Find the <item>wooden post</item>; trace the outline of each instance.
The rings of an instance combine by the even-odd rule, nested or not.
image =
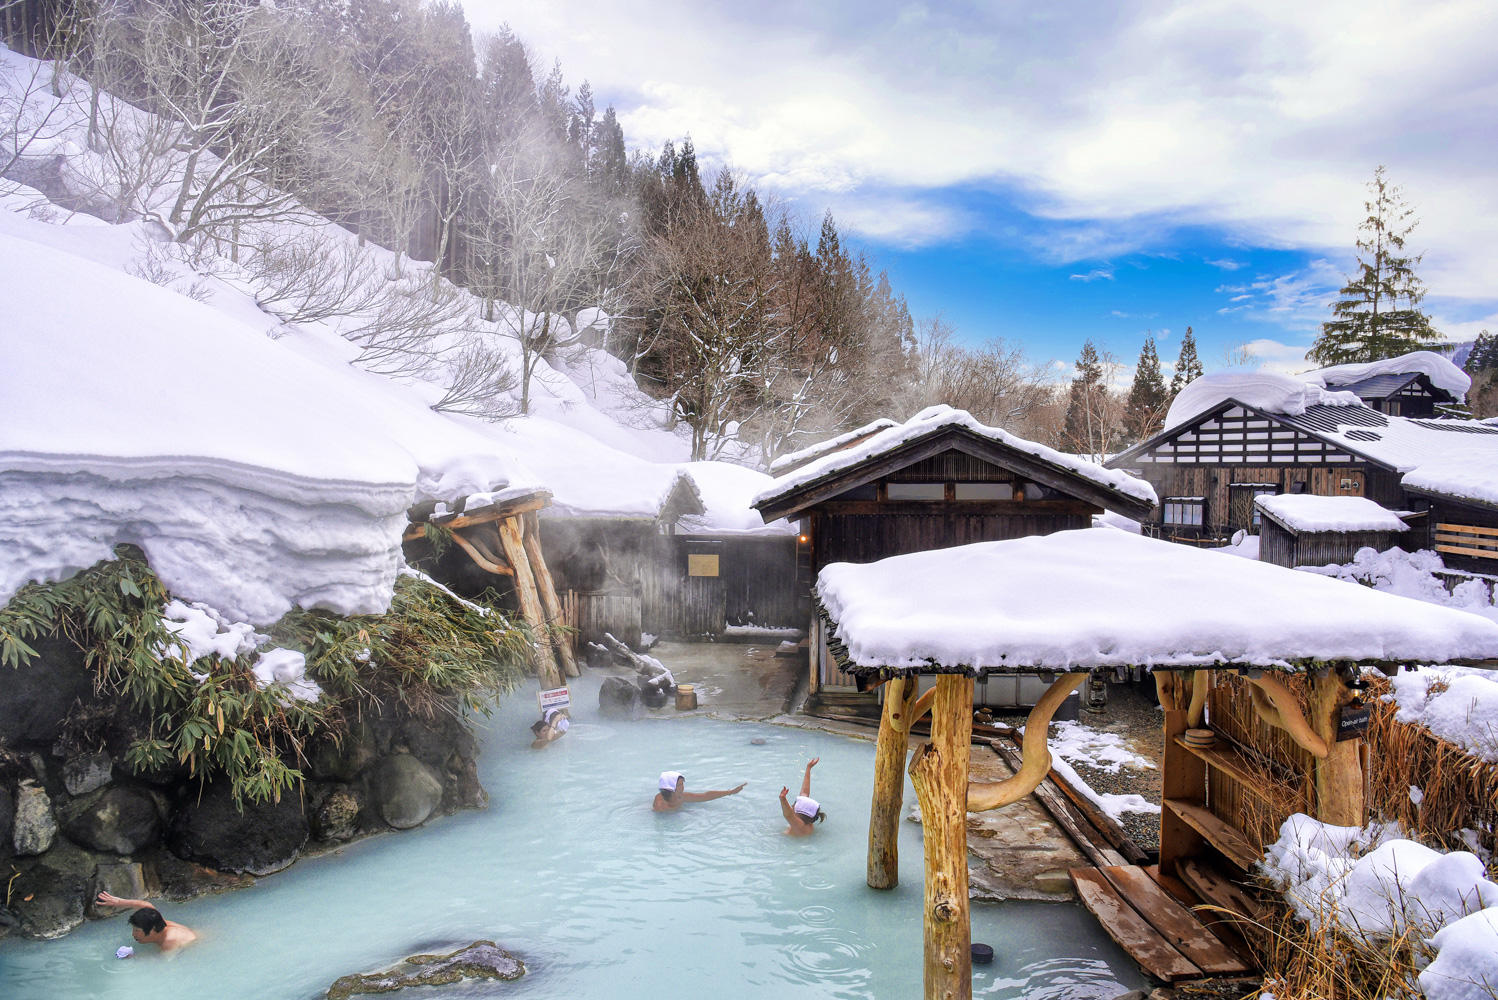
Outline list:
[[[1173,708],[1167,706],[1164,716],[1165,745],[1162,766],[1162,798],[1183,800],[1195,805],[1206,805],[1206,762],[1175,743],[1175,737],[1190,729],[1187,707]],[[1174,875],[1178,860],[1195,856],[1201,852],[1205,842],[1200,834],[1167,806],[1161,811],[1160,854],[1159,868],[1162,873]],[[1175,686],[1178,691],[1184,689],[1178,678]]]
[[[1341,707],[1354,699],[1353,693],[1335,670],[1329,670],[1324,677],[1312,677],[1309,686],[1309,722],[1313,730],[1326,744],[1328,751],[1325,757],[1313,759],[1313,766],[1317,819],[1330,824],[1344,826],[1363,826],[1365,819],[1364,781],[1360,738],[1338,742],[1336,738]]]
[[[532,510],[523,514],[523,535],[524,545],[537,585],[541,602],[548,624],[553,626],[566,624],[566,616],[556,592],[553,578],[545,561],[541,544],[538,514]],[[574,678],[580,675],[570,644],[559,637],[551,635],[552,644],[561,662],[562,671],[567,678]]]
[[[886,684],[876,750],[875,773],[868,842],[867,885],[877,889],[891,889],[898,885],[898,832],[903,801],[904,768],[910,719],[908,713],[914,700],[906,698],[906,692],[916,690],[915,678],[895,677]]]
[[[971,1000],[971,933],[968,892],[968,857],[966,833],[967,797],[974,681],[961,674],[944,674],[937,677],[935,702],[932,712],[932,739],[914,752],[909,768],[921,808],[925,862],[924,926],[924,1000]]]
[[[499,522],[498,529],[506,558],[514,570],[514,578],[522,615],[534,634],[536,642],[535,655],[538,676],[543,688],[558,688],[563,683],[553,655],[535,582],[524,547],[521,528],[516,517],[508,517]]]

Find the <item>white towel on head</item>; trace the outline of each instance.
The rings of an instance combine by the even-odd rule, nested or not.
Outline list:
[[[793,812],[813,821],[820,811],[820,804],[815,800],[806,796],[798,796],[795,800],[793,806]]]
[[[675,790],[677,786],[678,780],[684,777],[681,772],[673,771],[666,771],[661,774],[659,782],[659,788],[666,790]]]

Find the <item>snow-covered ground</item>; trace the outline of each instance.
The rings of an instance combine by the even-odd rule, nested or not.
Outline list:
[[[1054,723],[1055,731],[1048,743],[1053,756],[1052,767],[1074,787],[1091,799],[1102,811],[1117,822],[1126,813],[1160,814],[1161,807],[1140,795],[1098,792],[1076,771],[1075,765],[1081,765],[1115,775],[1121,768],[1154,769],[1155,764],[1129,750],[1123,738],[1115,733],[1098,731],[1078,722],[1063,721]]]

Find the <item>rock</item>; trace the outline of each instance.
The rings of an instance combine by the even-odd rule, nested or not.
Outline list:
[[[81,796],[102,788],[112,780],[113,762],[111,757],[103,752],[70,759],[63,766],[63,781],[69,795]]]
[[[22,780],[16,792],[14,824],[12,838],[14,853],[19,856],[41,855],[53,845],[57,831],[57,824],[52,811],[51,801],[44,790],[33,780]]]
[[[15,797],[9,789],[0,784],[0,860],[10,857],[13,851],[13,834],[15,814]]]
[[[337,744],[331,739],[320,740],[309,755],[309,774],[313,779],[346,782],[354,781],[361,772],[377,758],[375,738],[371,727],[361,722],[350,723],[349,730]]]
[[[64,834],[74,842],[89,849],[123,855],[132,854],[156,842],[162,834],[162,824],[155,801],[147,792],[131,787],[112,787],[87,806],[66,820],[63,827]]]
[[[635,704],[639,697],[639,689],[630,681],[622,677],[612,676],[604,679],[599,690],[599,712],[606,717],[627,717],[632,715]]]
[[[61,737],[64,721],[76,702],[93,700],[93,674],[85,664],[83,651],[71,641],[63,637],[33,639],[28,643],[38,652],[37,657],[14,668],[6,667],[4,684],[0,684],[0,732],[12,747],[40,744],[52,745]]]
[[[642,682],[640,686],[640,701],[646,708],[662,708],[667,702],[669,697],[667,691],[658,685]]]
[[[167,839],[168,846],[177,857],[227,872],[266,875],[285,868],[294,862],[307,842],[309,830],[301,799],[294,791],[283,794],[279,803],[269,800],[257,803],[245,798],[237,808],[228,781],[217,781],[207,787],[199,798],[190,797],[174,818]]]
[[[1113,998],[1113,1000],[1147,1000],[1147,995],[1144,991],[1138,990],[1133,990]]]
[[[146,897],[147,891],[142,864],[126,862],[120,863],[98,864],[86,898],[86,915],[92,919],[106,918],[124,912],[125,908],[99,906],[95,901],[99,892],[108,892],[118,897],[130,899],[141,899]]]
[[[390,970],[368,974],[344,976],[335,982],[327,992],[328,1000],[347,1000],[350,996],[383,993],[415,986],[445,985],[474,980],[516,980],[526,973],[523,962],[490,941],[478,941],[447,955],[414,955]]]
[[[21,872],[8,887],[11,900],[10,908],[16,916],[18,932],[27,938],[44,940],[62,937],[83,922],[94,865],[85,853],[62,841],[48,856]]]
[[[422,824],[442,803],[444,788],[440,777],[419,760],[405,753],[381,759],[371,770],[369,777],[369,789],[372,805],[380,818],[395,829],[408,829]]]
[[[185,902],[207,895],[253,885],[253,877],[219,872],[179,858],[159,844],[143,853],[143,867],[148,891],[174,902]]]
[[[459,808],[486,809],[491,801],[487,792],[479,781],[476,761],[471,757],[461,757],[455,776],[454,799],[454,807]]]
[[[321,840],[346,841],[352,838],[356,831],[360,803],[355,793],[347,787],[339,787],[330,793],[314,812],[311,825],[313,835]]]

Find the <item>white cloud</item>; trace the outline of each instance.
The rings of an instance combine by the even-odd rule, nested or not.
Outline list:
[[[1063,260],[1097,260],[1144,248],[1177,225],[1219,226],[1242,244],[1327,251],[1350,245],[1371,168],[1385,162],[1426,220],[1415,237],[1432,289],[1457,298],[1490,300],[1498,256],[1495,228],[1498,88],[1493,86],[1492,52],[1498,49],[1498,4],[1477,0],[1391,0],[1372,6],[1357,0],[1179,0],[1042,7],[1020,2],[986,5],[730,3],[724,0],[553,1],[542,5],[466,0],[468,14],[480,29],[508,20],[545,65],[559,55],[572,81],[589,78],[600,99],[618,104],[630,141],[652,145],[690,132],[706,160],[730,162],[792,197],[838,203],[851,220],[861,194],[902,192],[902,206],[929,206],[923,195],[967,185],[1012,191],[1026,210],[1057,224],[1038,250]],[[858,227],[885,240],[922,242],[968,231],[961,213],[926,210],[882,211],[873,203],[858,215]]]
[[[1246,263],[1224,258],[1225,259],[1204,259],[1204,263],[1223,270],[1232,271],[1248,266]]]
[[[1078,280],[1084,282],[1091,282],[1097,280],[1114,280],[1114,270],[1110,267],[1105,267],[1092,270],[1085,273],[1075,273],[1070,275],[1070,280]]]

